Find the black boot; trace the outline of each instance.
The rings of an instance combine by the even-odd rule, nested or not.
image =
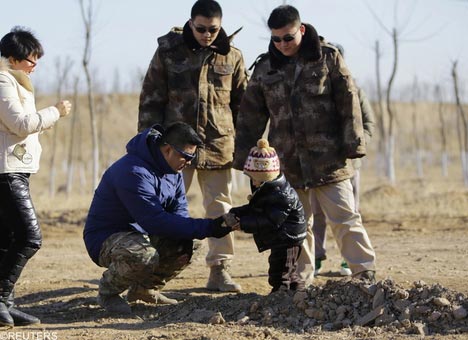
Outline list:
[[[6,280],[2,281],[4,280],[0,281],[0,326],[10,326],[10,327],[14,326],[14,321],[8,310],[7,303],[8,298],[12,290],[12,285]]]
[[[40,323],[40,319],[36,317],[21,311],[14,307],[14,289],[9,296],[6,303],[8,310],[10,314],[13,319],[15,327],[16,326],[26,326],[34,324],[38,324]]]

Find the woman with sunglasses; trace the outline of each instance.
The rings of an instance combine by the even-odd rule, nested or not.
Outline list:
[[[344,258],[355,277],[374,281],[375,253],[363,224],[359,212],[355,211],[352,187],[350,180],[354,172],[346,160],[363,157],[365,153],[365,138],[358,95],[352,76],[337,48],[323,40],[312,25],[303,23],[296,8],[288,4],[274,8],[268,20],[271,36],[268,52],[257,63],[243,98],[237,121],[234,168],[241,169],[251,146],[263,133],[269,120],[270,125],[268,139],[276,148],[285,176],[298,193],[303,205],[309,225],[298,263],[298,273],[308,286],[312,283],[314,272],[314,239],[311,227],[316,200],[331,223],[331,228]]]
[[[0,326],[16,326],[40,323],[39,319],[18,310],[14,307],[14,287],[25,265],[41,246],[42,238],[34,207],[30,198],[29,180],[30,174],[38,172],[41,149],[38,137],[41,131],[51,128],[60,118],[69,114],[71,105],[68,101],[63,101],[53,106],[37,111],[35,106],[34,91],[29,75],[35,70],[38,60],[44,53],[41,44],[30,31],[19,27],[15,27],[0,40],[0,210]]]

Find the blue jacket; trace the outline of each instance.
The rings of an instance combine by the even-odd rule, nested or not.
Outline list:
[[[88,252],[93,261],[98,264],[99,255],[102,244],[109,236],[115,233],[135,230],[130,224],[136,223],[149,234],[174,239],[202,239],[211,235],[212,231],[211,219],[195,219],[189,217],[184,185],[182,175],[172,170],[161,153],[159,147],[159,141],[161,137],[160,127],[156,126],[143,131],[131,139],[127,145],[127,154],[110,166],[104,174],[95,192],[86,221],[84,231],[84,241]]]

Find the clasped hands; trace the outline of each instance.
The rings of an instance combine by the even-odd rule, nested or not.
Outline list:
[[[231,228],[233,230],[240,230],[240,220],[235,214],[231,213],[227,213],[223,215],[223,218],[227,226]]]

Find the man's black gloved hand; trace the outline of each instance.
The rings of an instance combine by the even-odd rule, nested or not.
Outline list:
[[[224,237],[232,231],[231,227],[226,226],[223,216],[220,216],[219,218],[213,219],[211,224],[212,228],[212,232],[211,237],[220,238]]]

